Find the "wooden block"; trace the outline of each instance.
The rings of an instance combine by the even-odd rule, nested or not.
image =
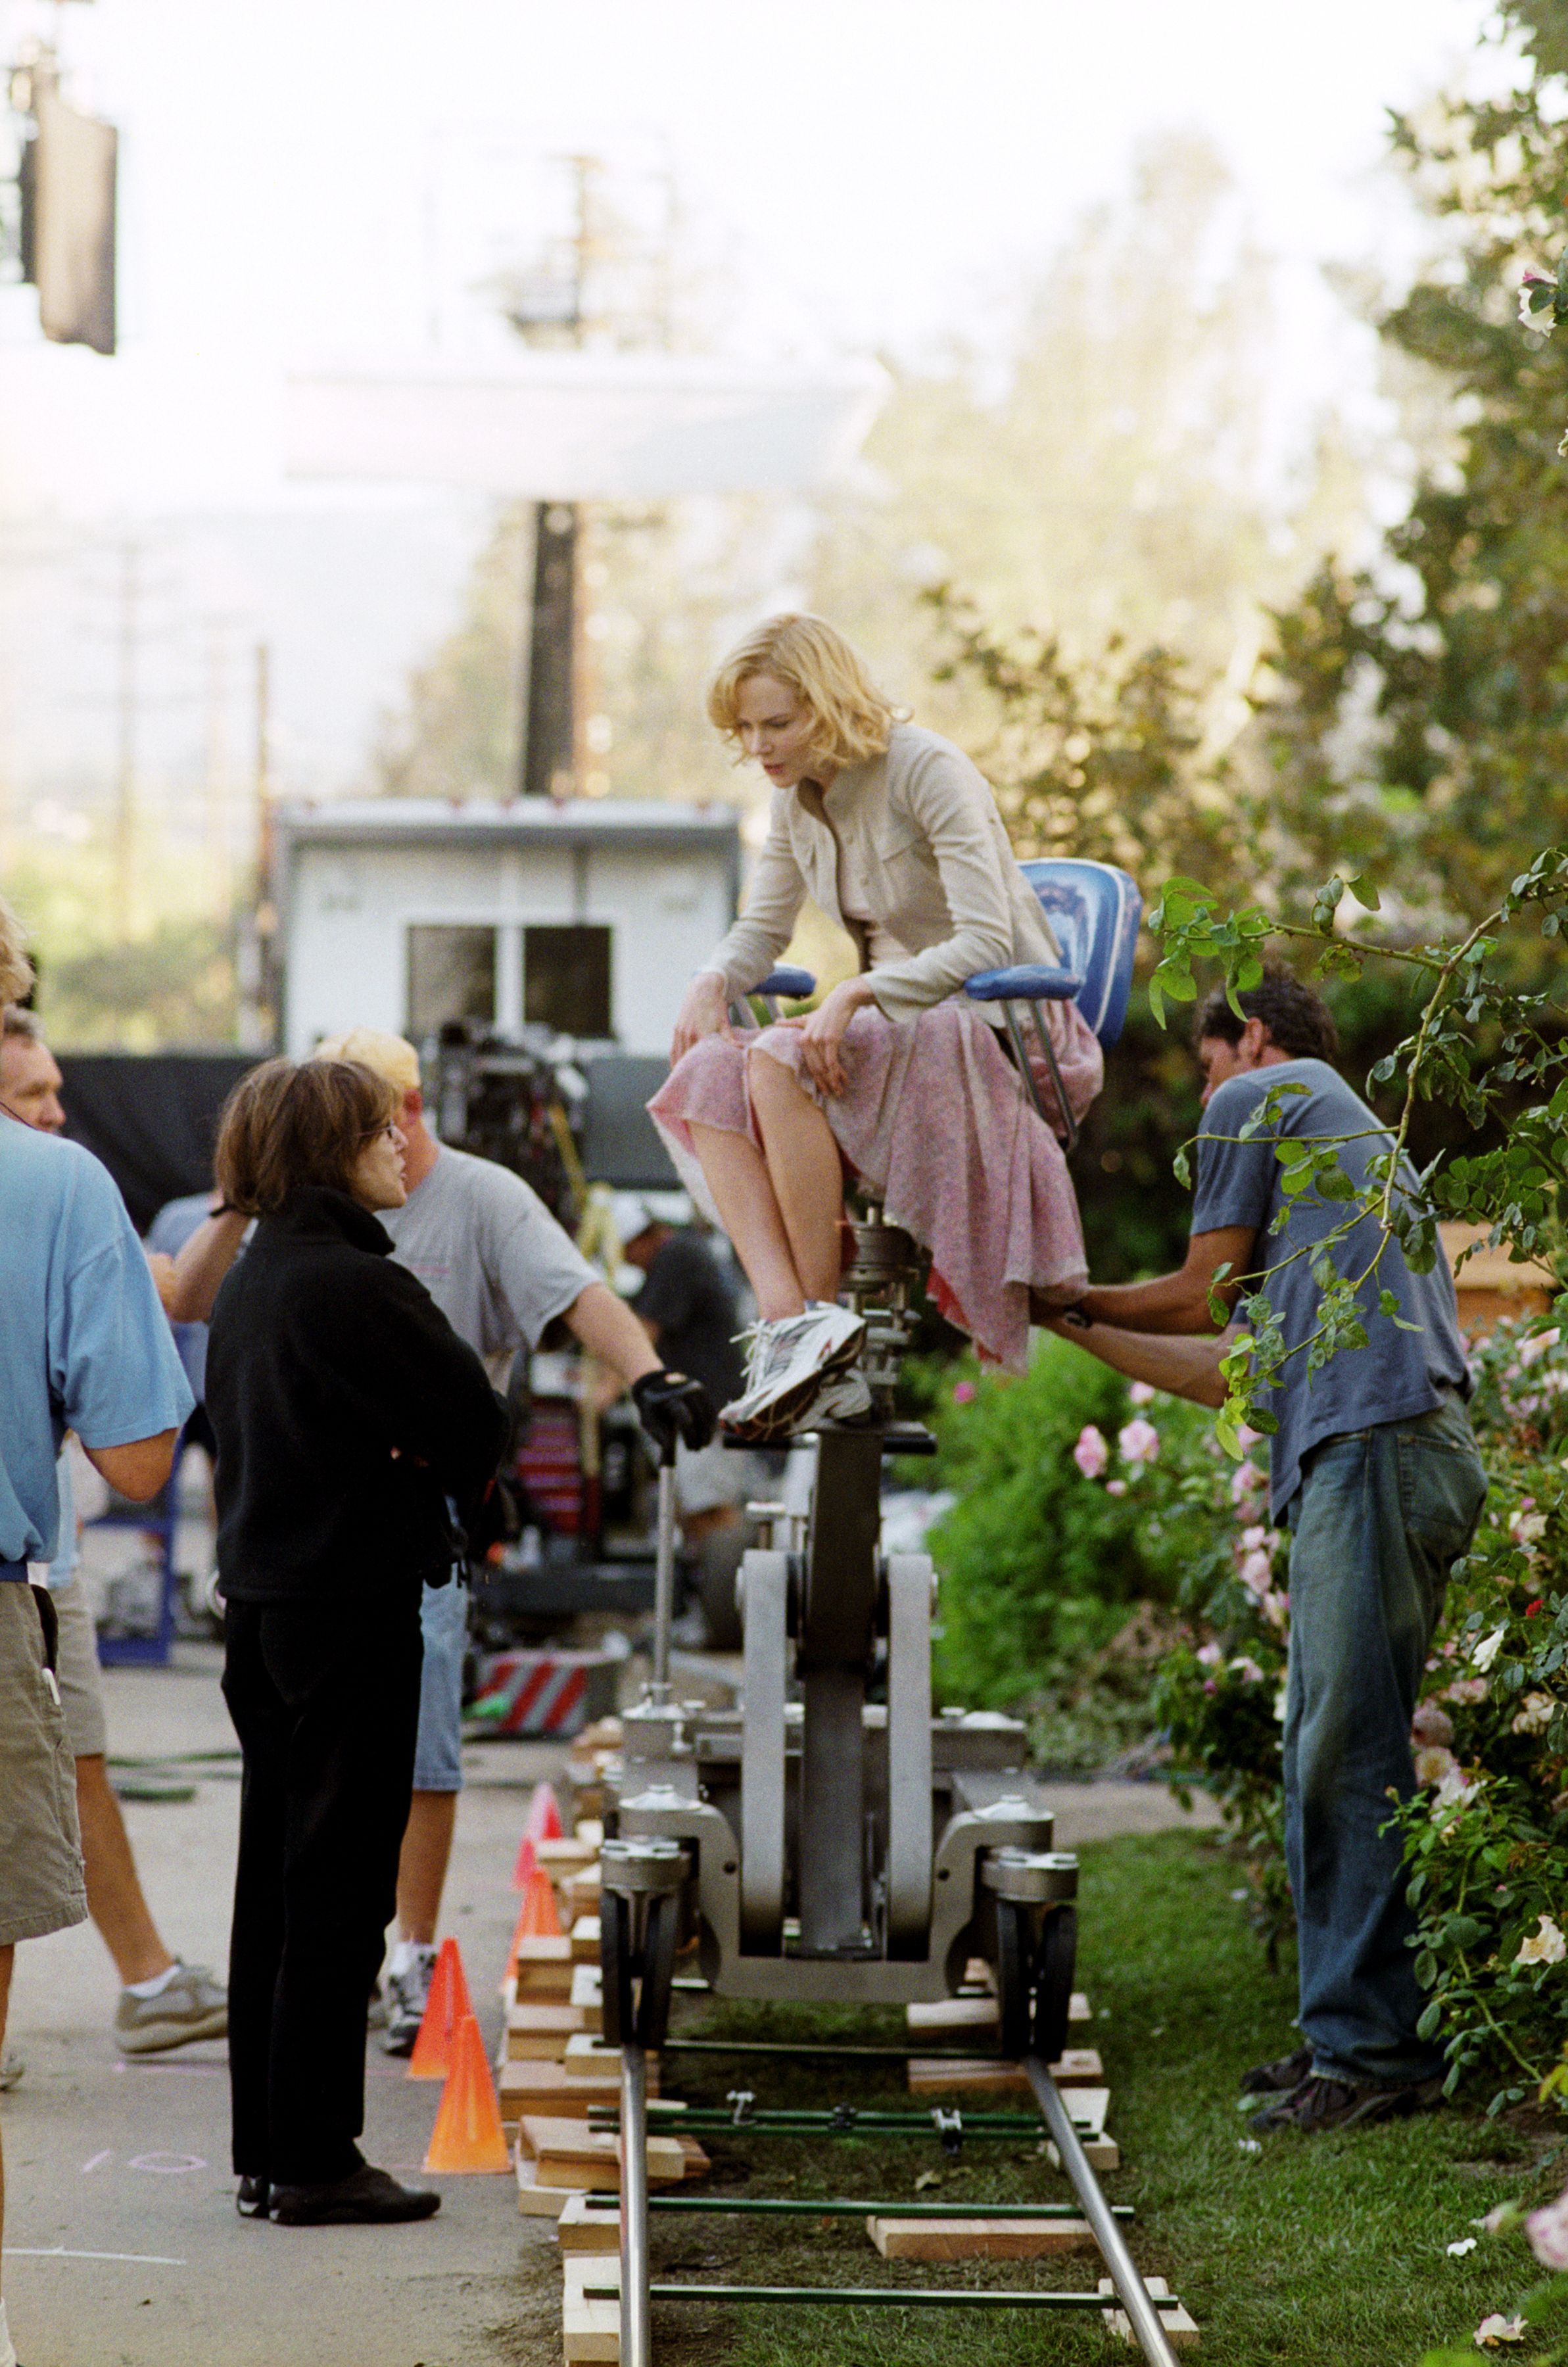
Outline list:
[[[1152,2274],[1144,2280],[1148,2294],[1156,2302],[1161,2326],[1174,2349],[1194,2348],[1200,2340],[1200,2327],[1179,2303],[1166,2303],[1163,2298],[1170,2292],[1165,2277]],[[1111,2333],[1132,2348],[1135,2341],[1126,2313],[1117,2306],[1101,2312],[1104,2324]],[[1102,2294],[1114,2296],[1114,2285],[1110,2279],[1102,2278],[1098,2281],[1098,2291]]]
[[[935,2262],[978,2259],[1032,2259],[1094,2247],[1093,2232],[1085,2220],[904,2220],[872,2217],[866,2223],[871,2240],[882,2257]]]
[[[1081,2140],[1085,2155],[1091,2168],[1097,2170],[1115,2170],[1121,2167],[1120,2148],[1116,2141],[1107,2136],[1085,2137]],[[1053,2166],[1059,2169],[1062,2164],[1055,2144],[1047,2143],[1046,2156]]]
[[[912,2058],[908,2065],[908,2084],[911,2095],[928,2095],[952,2092],[1006,2093],[1031,2092],[1027,2076],[1017,2063],[993,2058]]]
[[[536,1862],[548,1872],[553,1882],[563,1881],[590,1863],[596,1853],[597,1845],[575,1837],[541,1840],[535,1844]]]
[[[564,1910],[574,1921],[583,1915],[595,1915],[599,1912],[602,1891],[601,1865],[597,1859],[572,1874],[562,1886],[560,1896]]]
[[[575,2253],[562,2257],[563,2284],[567,2291],[581,2294],[584,2288],[604,2288],[613,2286],[618,2291],[621,2283],[621,2264],[618,2245],[613,2255]],[[609,2216],[610,2224],[618,2229],[619,2211]],[[581,2203],[588,2198],[579,2197]]]
[[[596,1966],[580,1965],[571,1969],[570,2002],[582,2011],[584,2031],[593,2034],[603,2031],[603,2016],[601,1977]]]
[[[620,2184],[619,2137],[615,2132],[591,2130],[585,2122],[524,2114],[519,2124],[519,2143],[536,2162],[538,2184],[616,2191]],[[678,2183],[686,2174],[682,2144],[672,2137],[650,2135],[647,2142],[649,2183]]]
[[[1032,2092],[1026,2072],[1020,2064],[997,2057],[911,2058],[907,2069],[910,2093],[923,2095],[957,2091],[1028,2094]],[[1080,2091],[1109,2092],[1093,2085],[1103,2078],[1100,2058],[1095,2049],[1071,2050],[1052,2069],[1057,2086],[1069,2090],[1075,2113],[1082,2103]]]
[[[604,1838],[604,1828],[602,1819],[595,1818],[586,1818],[577,1820],[574,1829],[574,1836],[577,1840],[585,1844],[596,1854],[601,1847]]]
[[[550,1999],[570,2000],[572,1972],[570,1939],[564,1937],[526,1939],[518,1943],[516,1965],[516,1998],[519,2002],[536,2003]]]
[[[1070,1998],[1068,2014],[1068,2022],[1088,2022],[1093,2019],[1092,2013],[1087,1995],[1082,1992],[1073,1992]]]
[[[536,2162],[518,2147],[515,2157],[516,2181],[519,2212],[524,2215],[558,2219],[567,2198],[561,2190],[540,2187],[537,2181]]]
[[[1110,2103],[1109,2087],[1084,2087],[1073,2090],[1067,2101],[1075,2128],[1081,2138],[1101,2139],[1104,2135],[1104,2125]]]
[[[599,1751],[608,1749],[619,1750],[623,1739],[623,1728],[620,1717],[610,1716],[597,1720],[581,1729],[571,1742],[570,1755],[574,1760],[590,1761]]]
[[[580,2293],[568,2293],[563,2295],[562,2328],[564,2359],[568,2367],[588,2367],[588,2362],[618,2362],[620,2358],[620,2310],[618,2302],[585,2301]]]
[[[572,1923],[570,1937],[572,1963],[598,1965],[600,1959],[600,1919],[597,1914],[579,1916]]]
[[[711,2169],[711,2159],[698,2142],[688,2136],[677,2135],[675,2140],[682,2155],[683,2179],[692,2180],[706,2176]]]
[[[567,2254],[614,2255],[618,2259],[620,2237],[619,2210],[595,2207],[593,2199],[584,2192],[567,2192],[557,2224],[557,2236],[564,2258]]]
[[[574,2077],[562,2063],[525,2061],[504,2063],[498,2078],[498,2094],[502,2124],[511,2124],[525,2113],[586,2119],[591,2106],[615,2105],[619,2093],[619,2080]]]
[[[502,2042],[502,2059],[513,2061],[558,2061],[563,2058],[573,2036],[584,2033],[585,2022],[582,2010],[565,2001],[539,2003],[528,2002],[509,2008]]]
[[[971,2030],[994,2027],[999,2022],[999,2008],[994,1997],[983,1996],[910,2003],[906,2009],[907,2026],[914,2033]]]
[[[563,2060],[569,2071],[578,2078],[607,2077],[618,2082],[621,2067],[621,2050],[604,2042],[602,2035],[581,2033],[569,2040]],[[660,2061],[656,2052],[645,2056],[647,2091],[650,2101],[660,2098]]]

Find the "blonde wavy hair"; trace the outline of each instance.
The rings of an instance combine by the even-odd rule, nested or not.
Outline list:
[[[33,984],[34,971],[25,949],[25,938],[21,923],[4,898],[0,895],[0,1006],[21,1002]]]
[[[809,613],[784,613],[764,620],[728,654],[711,681],[707,699],[708,717],[723,736],[739,746],[739,693],[745,681],[767,674],[790,687],[808,708],[816,723],[810,748],[814,756],[842,770],[885,753],[894,723],[907,719],[908,710],[895,706],[876,685],[862,655],[835,626]]]

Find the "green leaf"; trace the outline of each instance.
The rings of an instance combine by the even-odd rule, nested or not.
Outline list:
[[[1428,2041],[1436,2034],[1442,2018],[1442,2007],[1438,2000],[1433,1999],[1425,2009],[1420,2016],[1416,2026],[1417,2035],[1424,2041]]]

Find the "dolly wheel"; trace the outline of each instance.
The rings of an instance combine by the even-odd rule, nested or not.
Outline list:
[[[1047,1909],[1035,1959],[1033,1988],[1034,2049],[1047,2066],[1058,2062],[1066,2048],[1068,2020],[1076,1970],[1077,1919],[1075,1907],[1065,1904]]]
[[[1032,1952],[1031,1911],[1025,1904],[998,1897],[996,1907],[998,1942],[997,1972],[1000,2022],[1000,2046],[1003,2058],[1017,2061],[1029,2052],[1032,2014],[1031,1955]]]
[[[649,1897],[635,2036],[638,2044],[651,2052],[661,2048],[667,2035],[682,1904],[679,1893],[668,1892]]]
[[[632,1989],[633,1960],[633,1914],[631,1899],[605,1887],[601,1897],[601,1955],[604,2039],[611,2046],[620,2046],[635,2037]]]

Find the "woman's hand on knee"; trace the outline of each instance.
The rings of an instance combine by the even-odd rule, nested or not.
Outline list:
[[[729,1021],[728,990],[724,979],[715,972],[704,972],[694,979],[683,1000],[677,1019],[670,1056],[674,1065],[703,1038],[716,1034],[735,1041],[735,1032]]]
[[[870,987],[863,976],[842,981],[830,991],[817,1010],[803,1019],[778,1023],[799,1030],[805,1064],[819,1090],[832,1098],[845,1091],[846,1080],[840,1059],[840,1043],[853,1015],[874,1000]]]

